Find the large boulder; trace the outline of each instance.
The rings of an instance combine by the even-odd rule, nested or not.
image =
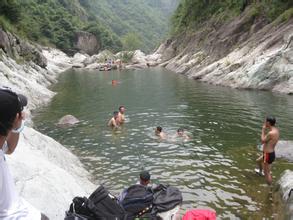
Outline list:
[[[80,122],[77,118],[71,115],[66,115],[60,119],[57,124],[58,127],[69,127],[74,125]]]
[[[88,54],[91,55],[98,53],[98,52],[100,48],[100,43],[96,37],[96,36],[88,32],[80,31],[79,31],[75,33],[75,38],[74,47],[80,51]]]
[[[286,211],[286,217],[287,215],[288,219],[292,219],[293,215],[293,171],[287,170],[282,174],[282,175],[278,183],[279,183],[282,196],[284,203],[285,201]]]
[[[290,141],[282,140],[278,142],[275,149],[277,159],[278,158],[282,158],[287,160],[293,162],[293,141]]]
[[[140,63],[145,64],[147,63],[146,59],[146,55],[141,51],[140,50],[136,50],[134,53],[132,58],[131,61],[133,64],[138,64]]]

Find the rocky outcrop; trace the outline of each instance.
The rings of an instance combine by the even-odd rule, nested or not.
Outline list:
[[[293,213],[293,171],[286,170],[282,175],[278,183],[280,186],[280,188],[282,195],[283,200],[285,204],[286,211],[285,215],[288,219],[292,219]],[[290,217],[291,215],[291,218]]]
[[[80,31],[75,33],[75,38],[74,47],[80,51],[90,55],[97,54],[99,51],[100,47],[100,43],[96,37],[96,36],[90,33],[82,31]]]
[[[77,118],[72,115],[66,115],[64,116],[58,121],[57,126],[60,127],[69,127],[74,125],[80,122]]]
[[[10,33],[3,31],[0,27],[0,49],[2,49],[8,56],[17,60],[31,61],[35,63],[37,65],[43,68],[47,67],[47,61],[45,57],[43,55],[41,50],[38,46],[30,44],[30,43],[17,37],[17,36]]]
[[[155,53],[159,58],[160,65],[178,73],[183,74],[190,78],[217,85],[227,86],[235,88],[244,88],[268,90],[289,94],[293,94],[293,45],[292,41],[293,25],[293,19],[281,24],[269,23],[262,17],[256,18],[252,16],[248,7],[247,11],[237,18],[232,21],[221,26],[207,23],[205,27],[192,34],[183,34],[167,41],[162,45],[158,49]]]
[[[61,145],[52,139],[36,131],[32,128],[26,127],[21,135],[19,144],[13,154],[7,157],[8,162],[15,180],[18,191],[22,197],[38,209],[47,215],[51,219],[59,220],[64,219],[64,213],[68,208],[74,196],[86,196],[94,190],[95,186],[91,183],[89,174],[83,167],[77,157]],[[46,59],[48,63],[46,69],[42,68],[31,61],[19,64],[0,48],[0,86],[9,86],[15,91],[23,94],[27,96],[29,101],[27,112],[27,119],[30,120],[30,110],[37,108],[48,103],[55,93],[46,88],[56,81],[56,76],[61,72],[73,66],[72,58],[67,57],[64,53],[56,49],[44,48],[42,54]]]
[[[11,155],[6,157],[11,168],[16,184],[17,189],[24,198],[33,205],[47,215],[50,219],[59,220],[64,219],[66,210],[68,210],[73,198],[76,196],[83,196],[88,195],[95,189],[95,185],[89,181],[89,174],[83,167],[78,158],[60,144],[52,139],[38,132],[31,128],[26,127],[20,137],[20,140],[15,152]]]

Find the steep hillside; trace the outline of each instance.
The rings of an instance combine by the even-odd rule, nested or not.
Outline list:
[[[74,42],[76,38],[76,32],[85,31],[92,33],[96,36],[102,49],[109,49],[113,51],[136,49],[142,48],[146,51],[150,51],[160,43],[169,30],[168,24],[170,15],[175,9],[179,0],[160,0],[156,1],[152,0],[148,1],[140,0],[135,1],[121,0],[0,0],[0,26],[9,31],[36,42],[47,45],[53,45],[65,51],[70,51],[74,46]]]
[[[141,0],[132,1],[126,0],[80,0],[82,5],[98,17],[102,24],[110,28],[119,36],[124,40],[128,37],[127,34],[132,33],[139,42],[136,46],[146,51],[150,51],[159,44],[169,31],[169,19],[172,13],[175,9],[178,3],[178,0],[147,0],[149,1]],[[139,49],[137,48],[128,48],[128,45],[124,45],[125,49]]]
[[[100,39],[102,48],[110,48],[114,50],[119,50],[122,48],[122,44],[117,35],[100,23],[96,17],[88,15],[87,11],[81,6],[78,0],[4,0],[0,2],[0,24],[4,29],[42,44],[52,44],[64,50],[68,50],[73,48],[73,43],[76,31],[91,29],[96,30],[94,34]]]
[[[157,52],[162,54],[162,60],[167,61],[161,65],[191,78],[215,84],[239,88],[249,88],[271,90],[293,94],[293,82],[291,78],[293,75],[293,62],[292,58],[293,50],[292,40],[293,30],[293,2],[288,0],[276,1],[270,1],[271,5],[266,1],[229,1],[231,0],[213,2],[205,0],[199,0],[195,1],[183,0],[179,6],[173,18],[173,37],[164,44]]]

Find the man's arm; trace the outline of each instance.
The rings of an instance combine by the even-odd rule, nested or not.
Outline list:
[[[261,137],[261,141],[263,144],[268,142],[269,141],[271,136],[269,135],[271,135],[270,132],[266,135],[265,133],[265,129],[263,127]]]

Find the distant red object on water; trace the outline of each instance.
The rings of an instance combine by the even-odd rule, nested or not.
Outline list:
[[[182,219],[183,220],[216,220],[216,212],[212,210],[204,209],[195,209],[193,210],[188,210],[184,215]]]
[[[116,80],[112,80],[112,85],[117,85],[118,83],[118,81]]]

